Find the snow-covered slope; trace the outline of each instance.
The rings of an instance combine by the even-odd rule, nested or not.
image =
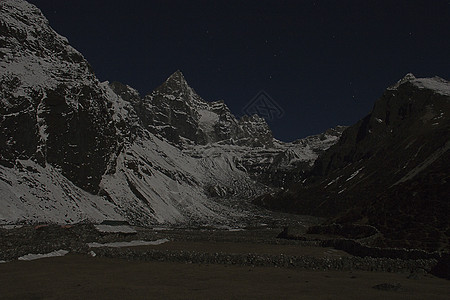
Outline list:
[[[177,71],[152,93],[144,97],[131,87],[118,83],[99,82],[88,63],[79,52],[72,48],[66,39],[54,32],[41,12],[34,6],[22,0],[2,0],[0,4],[0,173],[0,222],[32,222],[45,221],[74,223],[86,220],[125,219],[134,224],[167,223],[229,223],[245,216],[241,208],[236,205],[275,188],[283,188],[300,177],[302,170],[310,167],[319,153],[338,141],[342,128],[292,143],[283,143],[274,139],[265,120],[255,115],[236,119],[223,101],[208,102],[202,99],[189,85],[181,72]]]
[[[84,221],[99,222],[105,219],[111,219],[124,220],[116,207],[104,198],[99,196],[92,195],[76,186],[53,167],[49,165],[43,167],[31,160],[17,160],[13,168],[8,168],[0,165],[0,223],[37,222],[50,222],[75,223]]]

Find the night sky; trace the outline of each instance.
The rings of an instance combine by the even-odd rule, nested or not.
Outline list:
[[[262,89],[285,113],[268,121],[277,139],[288,141],[318,133],[336,125],[351,125],[366,115],[386,88],[411,71],[418,77],[439,76],[450,80],[450,0],[406,1],[280,1],[174,1],[170,0],[152,1],[122,1],[84,0],[72,1],[50,0],[31,0],[41,9],[57,32],[68,38],[70,43],[87,58],[100,80],[119,81],[138,89],[142,95],[148,94],[177,69],[182,71],[190,85],[207,101],[224,100],[236,116],[243,115],[242,110]]]

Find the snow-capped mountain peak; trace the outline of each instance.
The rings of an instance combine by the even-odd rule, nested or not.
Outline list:
[[[180,88],[186,88],[186,90],[189,86],[183,74],[180,70],[176,70],[175,72],[168,77],[164,84],[174,86],[176,86]]]
[[[422,89],[432,90],[436,93],[448,96],[450,93],[449,82],[446,80],[437,76],[430,78],[416,78],[412,73],[408,73],[400,80],[394,85],[389,87],[388,90],[396,90],[402,85],[406,83],[410,83]]]
[[[407,73],[403,78],[399,80],[393,85],[389,87],[388,86],[388,90],[394,90],[398,88],[401,85],[406,82],[409,82],[417,78],[411,73]]]

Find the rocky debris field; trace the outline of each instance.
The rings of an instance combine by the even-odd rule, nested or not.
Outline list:
[[[381,258],[361,257],[318,258],[310,256],[273,255],[253,253],[217,253],[186,251],[136,250],[131,248],[123,249],[105,247],[100,249],[95,249],[95,254],[111,258],[124,258],[130,260],[157,261],[164,261],[203,264],[220,264],[250,266],[265,266],[289,268],[298,268],[312,270],[330,270],[349,271],[356,270],[386,272],[411,273],[411,276],[430,271],[436,265],[437,261],[433,259],[408,260]]]

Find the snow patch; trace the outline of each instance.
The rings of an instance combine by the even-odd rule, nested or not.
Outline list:
[[[212,111],[204,109],[202,109],[198,111],[200,115],[199,124],[200,128],[208,135],[212,134],[215,131],[214,126],[219,120],[219,115],[216,113]]]
[[[86,244],[91,248],[108,247],[118,248],[125,247],[141,246],[154,245],[159,245],[165,243],[169,241],[168,239],[164,238],[165,239],[160,239],[153,241],[148,241],[138,240],[127,242],[120,242],[104,243],[104,244],[93,242],[94,243],[90,243]]]
[[[18,260],[25,261],[29,261],[43,258],[56,257],[65,256],[65,255],[70,252],[66,250],[57,250],[52,252],[44,254],[29,254],[19,257]]]

